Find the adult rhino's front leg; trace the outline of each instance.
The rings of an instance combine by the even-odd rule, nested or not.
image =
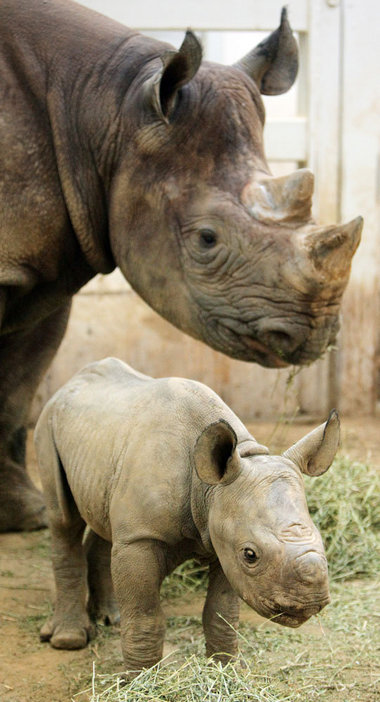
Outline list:
[[[25,457],[26,429],[31,402],[39,382],[50,363],[62,339],[67,323],[70,307],[69,303],[28,330],[0,336],[0,532],[37,529],[46,526],[46,513],[41,493],[37,490],[26,472]]]
[[[132,677],[144,668],[148,668],[156,664],[162,656],[165,627],[164,617],[160,603],[160,586],[165,575],[164,568],[165,559],[158,544],[150,541],[141,541],[137,543],[128,544],[114,543],[112,550],[111,564],[112,578],[116,597],[120,610],[121,640],[123,656],[128,677]]]

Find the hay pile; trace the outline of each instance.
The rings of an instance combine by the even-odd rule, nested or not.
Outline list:
[[[372,577],[379,573],[380,519],[380,472],[362,463],[350,461],[347,457],[338,457],[328,472],[319,478],[305,478],[307,498],[310,514],[322,535],[329,565],[330,580],[338,580],[365,577]]]

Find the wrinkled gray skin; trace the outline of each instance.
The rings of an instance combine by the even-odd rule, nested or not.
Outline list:
[[[109,564],[110,554],[113,586],[120,611],[122,647],[126,669],[133,672],[155,664],[162,655],[164,620],[160,605],[160,584],[175,567],[193,556],[209,564],[209,585],[203,616],[207,653],[224,661],[237,652],[236,630],[239,614],[239,596],[262,615],[286,626],[297,627],[329,602],[327,566],[320,534],[309,517],[301,474],[319,475],[328,469],[339,443],[339,421],[335,410],[327,421],[280,456],[273,456],[251,436],[239,419],[211,389],[195,381],[175,378],[153,379],[138,373],[119,360],[111,358],[90,365],[71,379],[47,404],[36,427],[35,440],[52,539],[52,554],[57,593],[54,616],[41,630],[41,638],[57,648],[79,648],[85,646],[91,633],[91,619],[117,621],[117,607],[113,597]],[[86,524],[92,529],[84,546],[81,541]],[[87,586],[89,598],[86,609]]]
[[[201,61],[201,46],[190,31],[178,51],[66,0],[2,0],[0,7],[0,335],[0,530],[33,528],[45,525],[44,504],[25,473],[25,431],[31,399],[64,334],[72,295],[96,273],[108,273],[118,265],[132,286],[155,310],[179,328],[231,357],[276,367],[291,363],[306,364],[318,358],[336,338],[340,300],[348,279],[351,258],[360,240],[361,220],[337,227],[318,227],[311,222],[312,174],[304,169],[286,178],[271,178],[263,148],[264,109],[260,93],[274,95],[287,91],[297,74],[297,47],[283,10],[280,28],[234,66],[226,67]]]

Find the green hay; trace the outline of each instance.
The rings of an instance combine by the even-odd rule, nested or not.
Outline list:
[[[364,464],[350,461],[347,457],[338,457],[326,475],[314,479],[306,477],[305,482],[308,506],[312,519],[321,532],[329,565],[330,580],[350,579],[360,577],[372,577],[379,573],[380,539],[380,472]]]
[[[161,588],[161,594],[164,599],[172,599],[183,596],[186,593],[203,591],[206,587],[208,571],[208,566],[202,566],[194,558],[178,566],[175,571],[167,578],[164,581]]]
[[[203,654],[204,646],[200,618],[172,617],[169,624],[166,640],[177,649],[161,663],[142,673],[123,688],[118,675],[100,675],[94,667],[90,688],[74,697],[75,702],[85,699],[91,702],[224,702],[307,702],[317,700],[325,702],[375,702],[379,697],[380,666],[378,651],[379,647],[380,583],[364,581],[364,583],[334,584],[332,590],[332,604],[310,625],[297,630],[283,628],[267,622],[255,627],[247,623],[242,623],[239,634],[241,657],[223,668],[219,663],[207,661]]]

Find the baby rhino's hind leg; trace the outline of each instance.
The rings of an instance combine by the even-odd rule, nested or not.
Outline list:
[[[115,596],[112,582],[110,565],[111,557],[111,544],[100,537],[94,532],[90,530],[85,540],[85,549],[87,557],[88,571],[88,583],[89,589],[88,612],[90,617],[93,622],[101,622],[105,624],[119,624],[120,620],[120,616]]]
[[[86,560],[82,540],[85,524],[78,520],[73,520],[69,526],[52,522],[50,524],[52,543],[52,556],[54,573],[56,585],[56,602],[53,616],[42,628],[40,632],[41,641],[49,641],[54,648],[67,649],[77,649],[85,647],[92,636],[93,630],[86,609],[87,588],[86,577]]]
[[[92,629],[86,608],[87,592],[87,568],[86,555],[82,542],[85,524],[80,515],[69,487],[64,470],[57,452],[46,412],[41,418],[36,429],[36,445],[41,477],[47,508],[47,513],[51,536],[51,550],[56,588],[56,602],[53,616],[41,629],[40,636],[42,641],[49,641],[53,647],[64,649],[76,649],[85,647],[90,638]]]

